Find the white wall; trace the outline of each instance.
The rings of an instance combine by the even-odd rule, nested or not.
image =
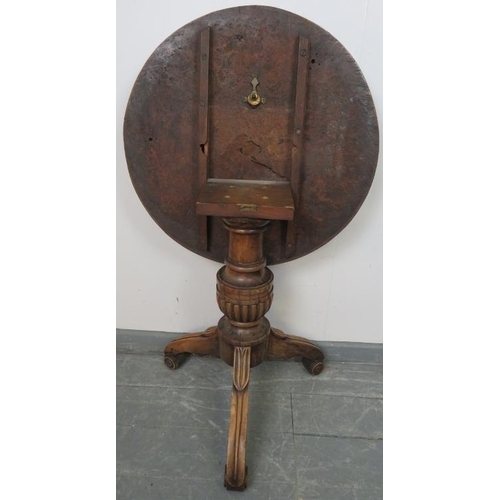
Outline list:
[[[203,329],[216,323],[221,315],[215,301],[215,274],[220,265],[188,251],[173,241],[155,224],[141,204],[129,179],[123,148],[122,125],[126,104],[135,79],[148,57],[161,42],[177,29],[192,20],[215,10],[253,3],[279,7],[305,17],[323,27],[339,40],[355,58],[364,74],[373,95],[381,129],[382,125],[382,0],[282,1],[251,2],[182,0],[176,3],[163,0],[119,0],[117,7],[117,328],[185,332]],[[380,158],[376,175],[370,193],[353,221],[332,241],[315,252],[292,262],[272,267],[275,277],[275,298],[268,318],[275,327],[316,340],[382,342],[382,162]]]

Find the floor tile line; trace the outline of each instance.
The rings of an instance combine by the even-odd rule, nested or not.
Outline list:
[[[178,476],[162,475],[154,475],[148,472],[141,473],[136,471],[123,470],[125,471],[117,471],[116,474],[117,478],[122,477],[130,477],[146,479],[148,478],[157,479],[178,479]],[[253,478],[251,483],[260,484],[266,484],[268,483],[284,485],[288,485],[290,482],[271,479],[273,480],[265,480]],[[220,479],[207,479],[206,477],[202,478],[190,477],[185,479],[206,483],[213,484],[218,484],[221,482]]]
[[[290,406],[291,410],[292,432],[292,436],[293,448],[294,458],[295,480],[295,486],[297,493],[298,491],[298,471],[296,461],[297,456],[296,447],[295,437],[294,426],[293,400],[292,393],[290,393]]]
[[[148,356],[154,357],[159,359],[163,359],[163,351],[134,351],[122,350],[116,349],[116,355]],[[339,365],[337,364],[345,365],[370,365],[383,366],[383,362],[369,361],[351,361],[334,360],[325,358],[325,365]],[[299,364],[301,360],[299,359],[293,360],[279,361],[280,364],[284,362],[290,364],[295,363]],[[208,359],[217,360],[217,358],[207,356]],[[198,356],[193,359],[199,359],[205,356]],[[273,362],[279,362],[277,361],[270,361]]]
[[[295,396],[309,396],[314,397],[318,396],[331,397],[340,397],[356,399],[383,400],[383,396],[373,396],[355,395],[343,393],[334,394],[330,393],[321,393],[313,392],[309,393],[299,392],[293,392],[292,395]]]
[[[164,431],[170,429],[174,429],[178,430],[185,429],[183,430],[203,431],[210,430],[214,432],[218,432],[224,434],[225,431],[222,429],[214,429],[213,427],[205,426],[197,426],[189,425],[185,426],[181,425],[175,425],[169,424],[164,426],[158,425],[147,425],[140,423],[125,423],[116,423],[116,427],[129,428],[148,429],[153,430]],[[253,429],[250,426],[249,429]]]
[[[121,383],[117,383],[116,387],[135,387],[154,388],[170,390],[171,389],[190,389],[206,391],[227,391],[231,389],[230,384],[226,387],[212,387],[190,386],[172,386],[153,384],[122,383]],[[305,396],[322,396],[341,397],[361,399],[367,399],[382,400],[383,396],[360,395],[347,393],[323,393],[314,391],[316,392],[293,392],[294,397],[298,395]],[[256,387],[252,387],[254,393],[283,394],[283,395],[291,393],[289,391],[269,390],[260,390]]]
[[[295,436],[308,437],[319,437],[326,438],[349,439],[361,439],[373,441],[383,441],[383,438],[377,438],[362,436],[349,436],[329,434],[313,433],[295,433]]]

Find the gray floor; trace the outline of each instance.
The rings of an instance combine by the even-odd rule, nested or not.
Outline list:
[[[247,453],[248,476],[246,492],[227,492],[223,486],[223,481],[231,386],[231,368],[219,359],[192,357],[177,371],[167,370],[162,359],[162,347],[175,336],[165,333],[117,330],[117,500],[183,500],[232,499],[307,500],[311,499],[368,500],[382,499],[382,348],[378,345],[330,343],[318,343],[325,353],[327,364],[323,373],[316,377],[310,376],[299,362],[266,362],[251,370],[249,433]]]

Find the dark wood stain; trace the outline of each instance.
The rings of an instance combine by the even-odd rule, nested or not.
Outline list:
[[[287,222],[274,221],[268,228],[264,248],[270,265],[285,262],[307,254],[328,242],[348,224],[366,197],[374,176],[378,155],[379,134],[374,104],[366,82],[354,59],[334,37],[314,23],[288,12],[270,7],[248,6],[215,12],[189,23],[165,40],[151,55],[137,78],[127,107],[124,126],[125,149],[130,175],[138,195],[151,216],[169,236],[190,250],[213,260],[224,262],[227,235],[220,220],[212,217],[207,226],[196,212],[196,203],[203,180],[208,178],[281,181],[291,181],[296,211],[287,240],[294,245],[293,251],[285,252]],[[257,75],[259,82],[258,90],[267,100],[255,108],[241,101],[250,93],[252,76]],[[307,55],[301,58],[299,48],[307,42]],[[298,66],[297,58],[306,61],[306,67]]]
[[[324,366],[324,355],[312,341],[273,329],[265,316],[272,304],[274,275],[267,265],[285,262],[307,254],[329,241],[348,224],[366,197],[374,175],[378,153],[378,127],[372,98],[358,66],[343,46],[322,28],[293,14],[275,8],[251,6],[215,12],[184,26],[161,44],[145,64],[134,85],[125,116],[124,136],[127,161],[134,188],[151,216],[167,234],[193,252],[226,264],[217,273],[216,301],[223,315],[217,326],[173,340],[165,347],[164,360],[169,369],[177,369],[191,354],[217,356],[233,367],[233,387],[224,485],[229,489],[242,490],[246,487],[246,449],[250,371],[265,360],[299,358],[312,376],[320,374]]]
[[[225,228],[229,231],[229,249],[224,265],[217,274],[216,299],[223,316],[217,325],[203,332],[186,335],[169,343],[164,349],[164,361],[169,368],[176,369],[192,354],[217,356],[233,367],[233,387],[230,410],[230,419],[224,485],[230,490],[244,490],[246,486],[246,449],[248,414],[248,396],[250,376],[250,369],[269,359],[281,359],[300,358],[311,375],[318,375],[324,368],[324,356],[320,349],[312,342],[304,338],[286,334],[280,330],[272,328],[265,316],[272,304],[274,275],[267,266],[263,248],[264,233],[270,221],[257,218],[228,217],[223,219]],[[212,216],[220,212],[219,202],[230,187],[224,183],[215,183],[214,192],[207,194],[202,193],[202,197],[207,203],[202,206],[205,214]],[[291,201],[291,191],[288,185],[282,183],[275,191],[275,199],[271,194],[269,204],[278,209],[281,203]]]

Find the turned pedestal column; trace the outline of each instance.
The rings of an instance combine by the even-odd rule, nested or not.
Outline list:
[[[246,467],[245,463],[248,415],[248,396],[250,373],[250,368],[259,364],[263,361],[267,353],[270,324],[263,316],[270,308],[273,295],[273,274],[266,266],[266,261],[263,255],[263,234],[269,221],[254,219],[224,219],[224,225],[229,231],[229,254],[226,260],[226,264],[217,274],[217,300],[220,308],[224,315],[218,323],[220,357],[227,363],[233,366],[233,383],[224,485],[229,489],[245,489]]]
[[[176,369],[191,354],[217,356],[233,367],[233,386],[230,410],[230,419],[224,484],[228,489],[243,490],[246,486],[246,450],[250,369],[268,359],[280,359],[301,358],[306,369],[314,376],[323,370],[323,354],[313,343],[301,337],[291,336],[271,327],[265,315],[271,306],[273,297],[273,273],[267,268],[263,248],[264,233],[270,220],[250,217],[223,217],[224,225],[229,233],[228,255],[224,266],[217,272],[217,301],[220,309],[224,315],[216,326],[199,333],[187,335],[171,342],[165,348],[164,360],[169,368]],[[204,205],[203,198],[199,205],[201,212],[230,213],[241,209],[236,191],[232,191],[236,199],[233,206],[221,206],[220,200],[227,196],[222,193],[217,200]],[[271,217],[289,217],[282,212],[273,212],[266,203],[267,208],[263,210],[261,205],[255,205],[251,215],[266,213]],[[279,186],[280,190],[289,190],[289,186]],[[266,195],[260,196],[269,199]]]

